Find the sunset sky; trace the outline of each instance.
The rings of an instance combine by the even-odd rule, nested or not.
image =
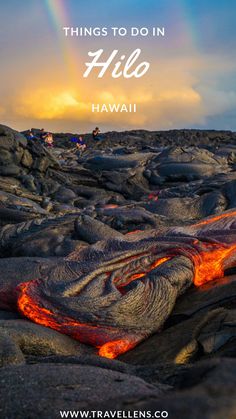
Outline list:
[[[1,75],[0,92],[0,119],[2,123],[20,130],[36,127],[54,131],[75,132],[88,132],[97,124],[103,130],[147,129],[158,130],[179,128],[228,129],[236,131],[236,0],[56,0],[9,0],[0,4],[1,23],[0,28]],[[87,53],[104,48],[104,57],[108,57],[114,49],[119,49],[119,56],[124,54],[128,57],[137,48],[142,48],[142,53],[139,61],[150,61],[150,69],[141,79],[112,78],[110,72],[100,80],[95,73],[84,80],[85,62],[90,60]],[[166,34],[165,38],[141,37],[64,37],[63,26],[109,27],[165,27]],[[125,103],[137,103],[137,114],[92,114],[91,103]]]

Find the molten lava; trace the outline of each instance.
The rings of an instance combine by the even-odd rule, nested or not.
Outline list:
[[[99,355],[109,358],[113,358],[131,349],[145,338],[158,330],[170,314],[176,299],[186,287],[191,285],[200,286],[210,281],[223,277],[226,269],[236,266],[236,230],[234,221],[236,216],[236,211],[217,216],[181,230],[181,234],[175,228],[168,230],[168,234],[163,236],[153,235],[143,237],[139,234],[139,239],[119,241],[111,244],[111,249],[107,247],[111,253],[104,255],[103,248],[100,254],[97,248],[90,258],[90,250],[86,249],[78,253],[78,279],[73,279],[74,288],[69,286],[70,294],[65,296],[62,290],[54,299],[54,281],[50,282],[50,277],[47,282],[36,280],[23,283],[18,287],[18,310],[25,316],[36,323],[49,327],[77,339],[83,343],[90,344],[99,349]],[[221,219],[233,218],[222,227]],[[150,280],[149,273],[155,269],[155,273]],[[207,224],[211,224],[209,237],[207,228]],[[169,303],[170,311],[163,310]],[[183,267],[183,258],[189,262]],[[130,323],[126,315],[126,309],[131,319]],[[74,317],[70,317],[65,313],[72,313]],[[167,268],[160,268],[166,262]],[[163,295],[168,299],[162,302]],[[72,298],[72,311],[70,304],[70,298]],[[218,241],[222,235],[222,244]],[[119,309],[122,314],[119,320]],[[88,311],[86,304],[89,300]],[[61,288],[64,289],[64,281]]]
[[[136,346],[137,342],[135,341],[130,341],[126,339],[122,340],[123,339],[119,340],[108,342],[101,346],[98,353],[101,356],[107,358],[114,359],[118,356],[130,350],[134,347]]]
[[[214,222],[216,222],[223,219],[236,216],[236,211],[232,211],[232,212],[225,213],[202,221],[195,224],[194,223],[194,227],[196,227],[210,224]]]
[[[83,343],[91,344],[99,348],[99,355],[109,358],[115,358],[120,354],[125,352],[136,346],[139,341],[139,338],[134,339],[133,337],[122,339],[110,340],[110,339],[114,333],[113,327],[101,327],[79,322],[72,318],[60,314],[44,307],[39,304],[36,299],[32,298],[31,293],[31,288],[36,286],[36,290],[38,286],[38,281],[29,281],[18,286],[19,297],[18,298],[18,311],[31,320],[36,323],[56,330],[62,333],[67,334],[80,341]],[[127,291],[125,288],[130,282],[143,277],[149,272],[170,259],[169,257],[164,257],[158,259],[150,265],[150,267],[144,272],[132,274],[127,280],[127,281],[119,285],[116,285],[118,290],[124,295]],[[122,260],[126,262],[135,260],[135,255]],[[107,271],[106,276],[110,277],[111,273]],[[139,255],[145,255],[145,253]]]
[[[31,320],[36,323],[56,330],[64,334],[67,334],[84,343],[88,343],[97,346],[103,344],[105,339],[109,340],[108,332],[108,328],[101,331],[99,327],[89,324],[84,324],[74,319],[67,316],[63,316],[58,313],[45,308],[40,305],[37,300],[31,297],[31,288],[37,286],[38,286],[37,281],[29,281],[18,286],[19,295],[18,302],[18,311]]]
[[[206,250],[201,252],[197,256],[193,258],[195,269],[193,281],[196,286],[200,286],[212,280],[222,278],[224,274],[225,269],[231,267],[225,265],[232,254],[233,255],[236,250],[236,245],[225,246],[218,244],[206,244]]]
[[[103,208],[106,209],[114,209],[118,207],[118,205],[116,204],[106,204],[106,206],[105,204]]]
[[[144,277],[148,274],[147,273],[151,271],[160,265],[169,260],[170,260],[170,257],[164,257],[158,259],[153,263],[150,266],[145,272],[139,272],[135,273],[130,276],[123,282],[118,285],[117,284],[117,288],[123,295],[126,291],[124,290],[124,286],[125,287],[133,281]]]
[[[20,285],[18,288],[20,295],[18,299],[18,308],[20,313],[36,323],[53,329],[65,334],[69,335],[83,343],[92,345],[99,348],[99,355],[108,358],[114,359],[119,355],[133,348],[138,343],[139,339],[134,339],[131,335],[130,339],[109,340],[112,336],[113,332],[112,328],[101,328],[88,324],[83,324],[69,317],[63,316],[50,310],[40,306],[37,301],[31,298],[30,293],[30,288],[37,281],[30,281]]]
[[[130,235],[135,234],[143,231],[141,230],[135,230],[128,232],[124,235]]]

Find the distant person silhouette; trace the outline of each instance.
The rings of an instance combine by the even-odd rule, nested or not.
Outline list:
[[[40,135],[39,133],[40,139],[44,141],[48,133],[46,132],[45,131],[43,127],[41,130],[40,128]]]
[[[92,132],[93,139],[96,141],[99,141],[103,139],[103,136],[99,133],[101,133],[99,127],[96,127]]]
[[[32,130],[29,130],[26,136],[26,138],[29,140],[33,140],[38,138],[33,134]]]

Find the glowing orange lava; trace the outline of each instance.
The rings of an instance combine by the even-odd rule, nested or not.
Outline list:
[[[201,253],[193,258],[195,269],[193,281],[196,286],[200,286],[206,283],[215,279],[222,278],[224,274],[225,269],[231,266],[224,266],[229,258],[236,250],[236,245],[224,246],[219,244],[211,245],[206,245],[206,251],[199,252]],[[212,246],[211,250],[208,248]]]
[[[149,270],[153,270],[154,269],[165,262],[171,259],[171,257],[165,257],[158,259],[151,265],[151,269]]]
[[[30,294],[31,290],[31,287],[36,285],[36,281],[30,281],[22,284],[18,287],[19,295],[17,304],[19,312],[34,322],[44,326],[49,327],[62,333],[67,334],[84,343],[90,344],[95,346],[103,344],[105,341],[109,340],[109,328],[112,332],[113,329],[108,327],[102,329],[97,326],[90,324],[81,323],[74,319],[56,312],[50,310],[43,307],[37,302],[36,298],[32,298]]]
[[[104,209],[113,209],[118,207],[118,205],[114,204],[108,204],[104,206]]]
[[[220,220],[226,218],[233,216],[236,216],[236,211],[232,211],[234,212],[222,214],[202,221],[193,225],[195,227],[203,225],[211,224],[212,223]]]
[[[18,308],[21,313],[28,318],[36,323],[56,330],[62,333],[67,334],[84,343],[88,343],[98,347],[99,349],[99,355],[109,358],[116,358],[118,355],[127,351],[135,346],[139,340],[131,338],[111,340],[114,330],[113,328],[95,326],[91,324],[84,324],[69,317],[53,311],[40,305],[37,301],[37,297],[32,298],[31,293],[32,289],[38,288],[38,281],[30,281],[20,285],[18,288],[19,293],[18,302]],[[131,275],[127,282],[116,288],[124,288],[127,284],[136,279],[143,277],[150,271],[171,258],[168,257],[163,257],[155,261],[146,272],[142,272]],[[123,260],[125,261],[131,261],[135,259],[135,255],[130,257]],[[110,276],[109,272],[106,276]]]
[[[143,231],[141,230],[135,230],[128,232],[124,235],[130,235],[135,234]]]
[[[193,282],[195,286],[200,286],[210,281],[224,277],[225,270],[236,265],[236,244],[226,244],[214,241],[209,238],[205,240],[196,234],[196,237],[190,237],[191,241],[189,245],[189,236],[178,248],[173,241],[173,247],[165,247],[165,257],[162,252],[156,255],[156,247],[143,251],[137,252],[131,256],[116,258],[109,273],[109,264],[105,266],[103,274],[107,276],[107,280],[111,279],[119,292],[121,297],[129,291],[126,287],[133,281],[143,278],[151,271],[159,266],[175,257],[182,255],[187,255],[191,260],[193,264]],[[56,308],[51,309],[52,305],[48,302],[44,308],[43,303],[43,296],[41,293],[40,282],[36,280],[27,282],[22,284],[17,288],[18,292],[18,309],[25,316],[36,323],[46,326],[68,335],[78,340],[83,343],[90,344],[99,349],[99,355],[105,357],[113,359],[136,346],[138,342],[144,339],[144,335],[135,334],[136,332],[130,334],[126,331],[121,330],[115,327],[99,325],[87,323],[82,323],[64,314]],[[236,216],[236,211],[217,216],[194,225],[193,227],[204,225],[232,216]],[[158,258],[153,262],[148,262],[154,258]]]
[[[119,355],[128,351],[137,345],[137,341],[133,341],[133,342],[126,339],[121,339],[114,341],[108,342],[101,346],[99,350],[99,355],[107,358],[114,359]]]
[[[147,273],[154,269],[165,262],[171,259],[169,258],[171,257],[164,257],[156,260],[145,272],[141,272],[133,274],[124,282],[118,285],[117,288],[120,292],[121,290],[123,295],[124,292],[123,291],[124,287],[131,283],[131,282],[135,280],[143,277],[147,275]]]
[[[138,340],[131,337],[130,340],[126,339],[122,339],[110,341],[109,338],[109,327],[104,333],[104,329],[90,324],[83,324],[73,319],[53,312],[39,305],[29,294],[31,286],[36,281],[30,281],[20,285],[18,289],[21,291],[18,300],[18,310],[28,318],[36,323],[56,330],[62,333],[67,334],[82,342],[96,346],[99,350],[99,355],[105,357],[114,359],[120,354],[125,352],[132,348],[137,344]],[[112,327],[111,332],[112,334]]]

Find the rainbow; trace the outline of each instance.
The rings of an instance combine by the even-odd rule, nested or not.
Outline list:
[[[67,8],[65,0],[44,0],[45,6],[50,20],[53,26],[53,30],[57,32],[60,47],[63,58],[65,64],[66,76],[70,82],[73,87],[77,84],[78,78],[78,63],[77,59],[78,55],[78,51],[74,51],[73,44],[70,38],[65,38],[62,28],[66,26],[71,26],[70,17]]]
[[[78,45],[75,49],[73,40],[65,37],[62,28],[66,26],[72,26],[71,21],[68,4],[67,0],[43,0],[54,31],[58,34],[59,43],[64,61],[67,74],[72,84],[76,85],[78,80],[78,69],[79,65],[78,60]],[[197,53],[199,40],[199,35],[196,29],[196,24],[189,0],[178,0],[178,2],[170,2],[169,13],[170,19],[180,25],[178,29],[179,35],[183,41],[187,48],[189,48],[192,52]]]
[[[192,51],[196,52],[198,49],[200,42],[200,34],[198,30],[197,29],[196,20],[194,16],[193,12],[191,9],[191,2],[188,1],[190,0],[180,0],[178,4],[179,14],[180,21],[182,22],[182,33],[189,42]]]
[[[66,2],[63,0],[45,0],[46,7],[52,21],[55,29],[60,31],[62,27],[67,25],[68,23],[69,25],[69,15],[66,9]]]

